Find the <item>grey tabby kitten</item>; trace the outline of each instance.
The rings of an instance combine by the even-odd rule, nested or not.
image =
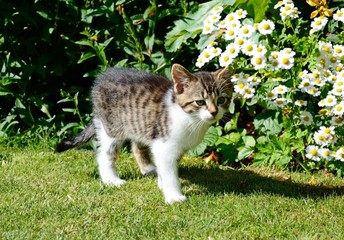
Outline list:
[[[163,77],[149,73],[129,69],[117,68],[110,68],[99,76],[92,90],[93,110],[94,118],[86,129],[69,141],[64,141],[57,145],[56,151],[60,152],[84,144],[96,135],[99,146],[97,154],[97,160],[100,176],[104,184],[118,186],[126,183],[117,174],[113,159],[123,142],[129,140],[132,145],[132,151],[143,175],[158,174],[158,186],[162,191],[167,203],[184,201],[186,198],[181,192],[177,166],[179,158],[188,150],[193,148],[201,142],[208,128],[222,118],[223,114],[227,111],[232,93],[232,86],[230,82],[228,69],[221,69],[215,72],[199,72],[191,73],[179,64],[173,64],[172,73],[173,82]],[[155,161],[151,163],[151,155]]]

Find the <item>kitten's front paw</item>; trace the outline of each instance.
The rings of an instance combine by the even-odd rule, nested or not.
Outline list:
[[[103,183],[108,186],[112,186],[119,187],[124,184],[126,183],[126,181],[122,179],[118,179],[120,178],[116,179],[113,179],[103,180]]]
[[[187,199],[186,196],[182,195],[174,195],[176,196],[171,196],[165,197],[165,200],[167,204],[172,204],[178,202],[182,202],[186,200]]]

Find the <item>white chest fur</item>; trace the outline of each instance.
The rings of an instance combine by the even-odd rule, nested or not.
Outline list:
[[[192,114],[187,113],[176,103],[171,103],[171,101],[168,105],[168,109],[171,123],[170,128],[170,132],[168,141],[172,142],[177,145],[180,150],[183,151],[189,150],[195,148],[202,140],[204,136],[210,125],[210,124],[200,119],[200,113],[197,112]]]

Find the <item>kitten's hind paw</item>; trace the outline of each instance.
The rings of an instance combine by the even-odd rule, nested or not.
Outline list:
[[[104,184],[108,186],[112,186],[119,187],[124,184],[126,183],[126,181],[122,179],[118,178],[119,179],[111,179],[103,181]]]
[[[166,197],[165,200],[167,204],[172,204],[178,202],[182,202],[186,200],[187,199],[186,196],[182,195],[177,195],[179,196],[174,196]]]
[[[157,176],[157,173],[156,168],[153,164],[149,164],[147,165],[143,168],[140,169],[141,172],[143,176]]]

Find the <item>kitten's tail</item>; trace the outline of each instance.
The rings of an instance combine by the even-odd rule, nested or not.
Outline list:
[[[95,127],[93,121],[91,121],[84,130],[70,140],[63,141],[60,143],[56,145],[55,150],[57,152],[63,152],[69,149],[80,146],[86,143],[92,139],[95,135],[96,134]]]

